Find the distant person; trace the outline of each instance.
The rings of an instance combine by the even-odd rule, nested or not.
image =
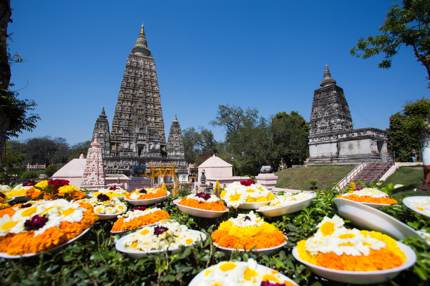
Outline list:
[[[411,154],[411,158],[412,162],[416,162],[417,160],[417,154],[415,149],[412,149]]]

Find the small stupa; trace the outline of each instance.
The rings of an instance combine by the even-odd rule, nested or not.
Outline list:
[[[86,163],[83,175],[83,181],[81,187],[90,190],[96,190],[100,188],[104,188],[106,184],[105,181],[105,174],[103,166],[102,148],[100,144],[97,140],[97,138],[94,138],[93,142],[92,142],[87,154]]]

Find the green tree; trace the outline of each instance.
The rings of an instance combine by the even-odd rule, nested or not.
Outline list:
[[[91,141],[88,140],[80,143],[74,144],[76,145],[71,146],[67,156],[68,157],[67,160],[71,160],[77,158],[82,154],[84,154],[85,157],[87,154],[89,146],[90,148]]]
[[[387,131],[389,148],[395,157],[396,161],[410,161],[412,151],[415,150],[418,155],[420,154],[422,133],[425,127],[425,121],[430,119],[430,99],[421,99],[414,102],[409,103],[405,105],[403,111],[393,114],[390,118],[390,125]]]
[[[309,127],[303,117],[298,113],[294,111],[290,113],[282,112],[277,113],[272,119],[271,129],[273,140],[275,163],[275,167],[277,167],[281,160],[289,166],[296,164],[302,164],[308,156],[308,139]]]
[[[256,109],[250,109],[243,110],[241,107],[225,105],[219,105],[218,108],[216,120],[212,121],[212,125],[224,127],[226,131],[226,139],[228,140],[229,137],[236,132],[242,127],[255,125],[259,119],[259,115]]]
[[[199,132],[194,128],[189,128],[182,131],[185,156],[185,160],[190,163],[194,163],[198,164],[200,163],[213,154],[217,152],[217,143],[212,132],[212,131],[201,127]]]
[[[53,139],[48,137],[43,137],[39,138],[34,138],[27,140],[25,149],[26,157],[26,162],[34,164],[52,164],[61,163],[63,164],[67,162],[68,156],[69,147],[66,142],[64,138],[57,138]]]
[[[20,176],[20,175],[25,169],[25,155],[23,151],[23,147],[21,143],[17,141],[7,141],[5,147],[6,151],[6,155],[3,159],[2,163],[0,167],[0,183],[10,184],[10,183]]]
[[[375,36],[371,36],[366,39],[360,39],[356,45],[351,51],[352,55],[365,59],[379,54],[383,54],[383,58],[379,65],[382,69],[391,67],[392,58],[397,54],[401,46],[411,47],[416,58],[425,68],[427,72],[427,77],[430,81],[430,1],[426,0],[403,0],[403,6],[395,5],[389,10],[384,23],[379,30],[381,34]]]

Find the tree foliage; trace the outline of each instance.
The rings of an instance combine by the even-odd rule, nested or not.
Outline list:
[[[216,119],[213,123],[218,126],[222,126],[226,131],[226,140],[219,149],[220,155],[224,158],[233,163],[236,173],[242,175],[257,175],[262,165],[270,165],[277,169],[281,161],[283,161],[288,164],[302,164],[307,157],[308,153],[308,125],[301,115],[296,112],[289,113],[281,112],[275,115],[270,121],[261,116],[256,109],[243,109],[239,107],[220,105],[218,109],[218,114]]]
[[[405,105],[403,111],[393,114],[390,118],[390,125],[387,132],[389,148],[395,157],[396,161],[410,161],[412,151],[415,150],[419,156],[421,148],[421,139],[425,126],[425,121],[430,119],[430,99],[422,99]]]
[[[296,112],[292,112],[289,114],[285,112],[278,112],[272,119],[272,128],[274,152],[276,165],[279,165],[281,160],[289,166],[296,164],[302,164],[308,156],[308,142],[309,126],[302,116]]]
[[[381,34],[375,36],[371,36],[366,39],[360,39],[351,51],[352,55],[365,59],[380,54],[384,56],[378,66],[382,68],[387,68],[391,67],[392,59],[398,52],[401,46],[411,47],[416,58],[425,68],[427,72],[427,77],[430,81],[430,1],[426,0],[403,0],[403,6],[396,5],[391,8],[388,12],[384,23],[379,30]]]
[[[213,154],[217,152],[217,142],[214,137],[213,132],[207,129],[201,127],[200,132],[194,128],[189,128],[184,130],[183,130],[182,134],[185,154],[185,158],[186,162],[199,164],[200,163]]]

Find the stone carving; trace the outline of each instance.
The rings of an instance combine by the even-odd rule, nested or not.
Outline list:
[[[102,150],[101,146],[96,137],[92,142],[90,147],[88,150],[87,156],[86,163],[83,175],[82,187],[89,189],[97,189],[105,186],[105,176],[103,164]]]
[[[186,164],[184,158],[184,152],[180,127],[177,118],[173,121],[169,138],[168,146],[166,146],[163,116],[155,62],[149,49],[143,25],[142,25],[135,45],[130,52],[121,84],[110,133],[109,126],[104,110],[103,110],[96,122],[92,138],[97,138],[102,147],[106,172],[110,174],[131,174],[135,167],[144,166],[149,162],[155,162],[159,165],[171,166],[172,162],[176,167],[178,173],[186,173]]]
[[[321,164],[341,162],[350,163],[366,161],[384,161],[389,160],[387,149],[387,140],[385,132],[379,129],[371,128],[353,129],[351,114],[342,88],[337,85],[335,80],[331,76],[328,66],[326,65],[324,69],[323,76],[319,89],[315,90],[314,94],[311,117],[311,127],[309,137],[309,164],[323,163]]]

